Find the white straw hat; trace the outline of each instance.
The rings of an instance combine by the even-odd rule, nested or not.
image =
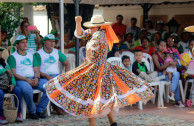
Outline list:
[[[190,32],[194,32],[194,25],[190,26],[189,26],[185,28],[185,31]]]
[[[87,22],[86,21],[83,25],[86,27],[95,27],[99,26],[112,24],[112,22],[105,22],[103,17],[101,16],[103,15],[94,15],[93,17],[92,15],[91,21]]]

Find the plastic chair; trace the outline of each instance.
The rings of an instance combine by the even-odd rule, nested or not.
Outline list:
[[[146,53],[143,53],[143,57],[151,62],[147,62],[149,63],[150,71],[154,71],[154,65],[153,61],[152,56]]]
[[[170,92],[170,87],[171,83],[167,83],[165,84],[166,88],[166,92],[165,90],[163,91],[167,93],[163,95],[166,95],[164,96],[166,100],[166,103],[169,103],[169,99],[168,96]],[[179,84],[180,94],[182,98],[182,102],[184,103],[185,99],[185,95],[183,91],[183,87],[182,82],[183,81],[179,80]]]
[[[75,68],[75,55],[73,54],[65,54],[65,57],[66,55],[68,62],[69,60],[70,66],[70,70],[76,69]]]
[[[111,57],[107,59],[107,63],[108,62],[115,65],[122,66],[122,62],[120,57]]]
[[[189,82],[190,84],[194,84],[194,79],[189,79],[187,80],[186,80],[184,92],[184,98],[185,100],[186,96],[188,86]]]
[[[22,118],[25,119],[26,119],[26,114],[27,106],[25,101],[23,97],[22,98],[22,105],[21,103],[22,111]],[[42,95],[42,92],[39,90],[35,89],[34,91],[33,89],[33,94],[39,94],[38,99],[39,102]],[[50,116],[50,101],[49,101],[47,106],[46,111],[47,116]]]

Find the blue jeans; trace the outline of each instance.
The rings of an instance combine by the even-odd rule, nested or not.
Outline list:
[[[22,94],[20,88],[19,88],[16,86],[15,86],[13,91],[11,92],[9,92],[15,94],[18,98],[19,102],[18,111],[18,113],[21,113],[21,106]],[[1,88],[0,90],[0,116],[3,116],[3,109],[4,97],[4,93],[5,93]]]
[[[42,113],[43,113],[46,108],[49,101],[48,97],[47,97],[45,88],[43,88],[44,83],[43,83],[40,81],[39,80],[38,86],[34,87],[31,86],[28,82],[21,80],[16,80],[16,84],[18,88],[19,87],[21,89],[23,96],[28,108],[28,112],[31,114],[33,114],[37,112],[35,111]],[[33,99],[33,89],[37,89],[43,92],[43,94],[37,106],[35,106]],[[33,79],[31,76],[29,79]]]
[[[180,73],[178,72],[173,72],[172,78],[171,91],[171,92],[174,91],[175,95],[175,99],[176,101],[180,101],[179,89],[179,85]],[[164,80],[164,81],[168,81],[168,77],[167,74]],[[158,76],[161,76],[162,74],[163,73],[158,73]]]
[[[48,82],[48,79],[46,78],[41,78],[39,82],[43,83],[44,84]],[[54,75],[49,75],[54,78],[55,77],[59,75],[60,74],[52,74]],[[52,103],[51,101],[51,105],[55,105]]]

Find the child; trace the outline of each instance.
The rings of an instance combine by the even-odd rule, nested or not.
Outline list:
[[[157,77],[157,72],[152,72],[154,73],[149,72],[144,62],[142,62],[143,54],[141,50],[136,50],[135,53],[135,58],[137,60],[133,63],[132,68],[132,72],[136,75],[143,79],[147,80],[148,82],[159,81],[162,79],[166,78],[165,77],[164,75],[159,77]]]
[[[172,73],[177,71],[177,70],[176,66],[170,65],[170,66],[166,68],[166,72],[168,76],[169,80],[170,83],[172,80]],[[168,50],[166,52],[166,59],[164,63],[167,64],[165,63],[170,62],[174,61],[173,58],[174,56],[172,51]],[[165,74],[165,71],[164,72]]]
[[[125,55],[123,56],[122,57],[122,68],[126,70],[130,71],[130,57],[126,55]]]

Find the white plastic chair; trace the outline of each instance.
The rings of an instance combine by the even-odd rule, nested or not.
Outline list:
[[[73,54],[65,54],[65,57],[66,55],[68,62],[69,60],[70,66],[70,70],[76,69],[75,68],[75,55]]]
[[[152,58],[152,56],[146,53],[143,53],[143,57],[146,59],[147,59],[148,62],[148,58],[150,62],[147,63],[149,63],[150,71],[154,71],[154,64]]]
[[[186,95],[189,82],[190,84],[194,84],[194,79],[188,79],[190,80],[186,80],[184,92],[184,97],[185,95],[184,100],[186,97]]]
[[[120,57],[111,57],[107,59],[107,63],[108,62],[115,65],[122,66],[122,62]]]
[[[22,118],[25,119],[26,119],[26,114],[27,106],[25,101],[23,97],[22,96],[22,101],[21,105],[22,109]],[[38,102],[39,102],[42,95],[42,92],[39,90],[35,89],[34,91],[33,89],[33,94],[39,94],[38,98]],[[47,116],[50,116],[50,101],[49,101],[47,106],[46,111]]]

